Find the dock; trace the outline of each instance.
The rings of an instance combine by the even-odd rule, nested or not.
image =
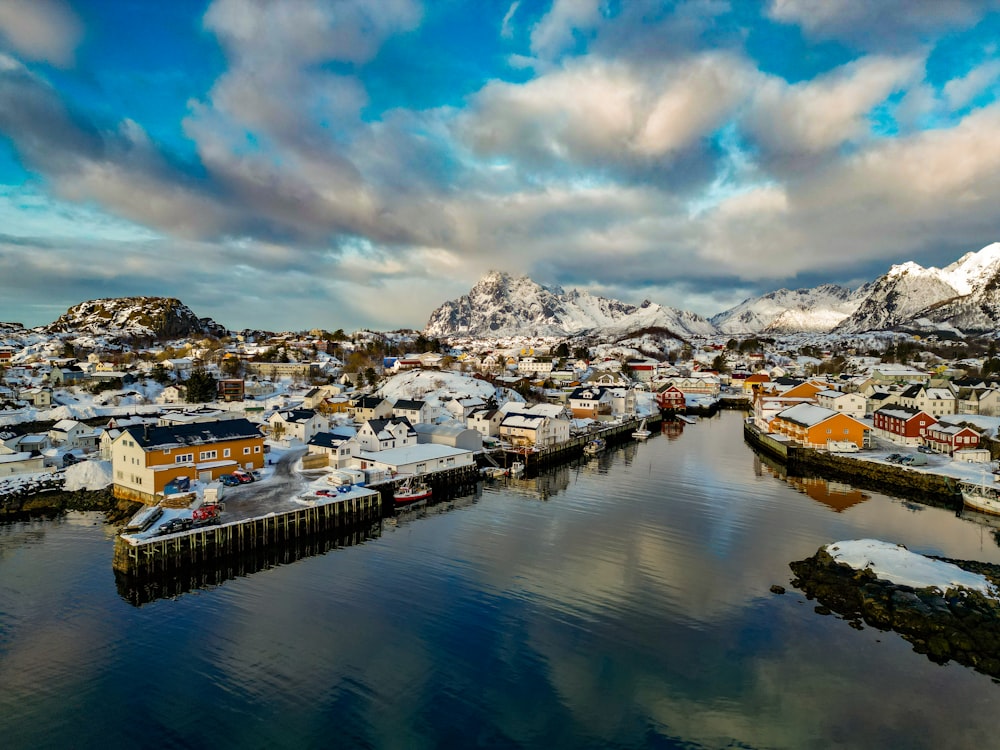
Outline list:
[[[642,417],[637,417],[589,432],[564,442],[536,450],[531,450],[513,448],[504,450],[506,467],[514,461],[523,461],[526,471],[536,470],[577,458],[583,455],[583,449],[586,444],[598,438],[605,440],[609,446],[632,440],[632,432],[636,430],[644,417],[648,428],[658,428],[663,419],[659,412]]]

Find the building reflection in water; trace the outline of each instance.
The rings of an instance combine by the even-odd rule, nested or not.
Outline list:
[[[763,455],[754,452],[754,472],[758,477],[766,473],[789,484],[801,493],[839,513],[844,511],[869,499],[871,496],[848,484],[819,477],[799,477],[787,475],[787,467]]]

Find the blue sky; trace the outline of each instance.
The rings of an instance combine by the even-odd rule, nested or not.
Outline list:
[[[465,293],[487,270],[498,269],[637,303],[645,299],[711,316],[756,293],[828,282],[857,285],[908,259],[941,267],[1000,238],[1000,3],[992,0],[691,0],[683,3],[634,0],[435,0],[172,0],[0,0],[0,320],[42,325],[82,300],[108,296],[169,295],[232,328],[421,328],[436,305]]]

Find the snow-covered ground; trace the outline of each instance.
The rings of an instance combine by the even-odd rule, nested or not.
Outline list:
[[[99,490],[109,486],[113,483],[112,465],[110,461],[88,460],[72,465],[64,470],[65,480],[64,489],[68,491],[83,490]]]
[[[933,559],[911,552],[901,545],[873,539],[861,539],[835,542],[824,547],[834,560],[857,570],[870,569],[879,579],[916,588],[938,587],[943,593],[946,589],[960,587],[976,591],[995,598],[1000,598],[1000,593],[984,576],[966,571],[953,564]]]

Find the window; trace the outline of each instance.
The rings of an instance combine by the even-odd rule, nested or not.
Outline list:
[[[249,455],[250,453],[250,448],[248,447],[244,447],[243,452],[244,455]]]
[[[259,454],[261,451],[261,446],[259,445],[255,445],[254,448],[254,452],[255,454]]]
[[[223,457],[225,458],[229,458],[230,456],[230,450],[231,449],[227,448],[223,450]]]
[[[194,458],[194,453],[190,454],[180,454],[175,457],[175,463],[184,463],[193,462]]]
[[[172,450],[171,448],[165,448],[167,449],[163,449],[163,454],[166,455],[170,455]]]
[[[210,451],[201,451],[199,455],[199,460],[212,460],[217,458],[217,450],[212,450]]]

